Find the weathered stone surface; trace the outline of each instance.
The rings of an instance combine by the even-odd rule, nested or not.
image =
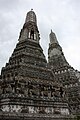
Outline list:
[[[77,111],[79,114],[79,106],[80,108],[78,100],[80,100],[78,96],[79,95],[78,82],[78,78],[75,74],[74,69],[69,65],[64,56],[61,46],[60,46],[54,33],[51,30],[50,39],[51,44],[50,42],[48,53],[49,57],[49,61],[48,64],[44,54],[39,42],[40,37],[37,25],[37,22],[35,13],[31,10],[31,11],[27,13],[27,16],[19,37],[19,41],[16,46],[10,58],[8,63],[6,63],[5,67],[2,68],[0,78],[0,120],[29,120],[53,120],[72,120],[70,119],[74,120],[75,116],[71,116],[70,114],[76,114]]]

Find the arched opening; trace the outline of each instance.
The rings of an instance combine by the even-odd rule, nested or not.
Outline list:
[[[35,30],[31,29],[30,38],[33,39],[34,39],[34,31]]]

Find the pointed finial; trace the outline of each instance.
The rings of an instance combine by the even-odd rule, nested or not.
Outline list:
[[[35,11],[34,13],[33,9],[31,9],[27,14],[25,23],[26,22],[35,22],[33,23],[37,24],[37,21]]]
[[[33,9],[30,10],[33,11]]]
[[[52,30],[51,28],[51,32],[52,34]]]
[[[57,43],[58,45],[58,42],[55,34],[52,30],[51,28],[50,39],[50,44]]]

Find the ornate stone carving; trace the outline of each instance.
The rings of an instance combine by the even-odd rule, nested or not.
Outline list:
[[[72,113],[72,111],[77,111],[77,109],[73,109],[75,105],[75,108],[78,108],[76,104],[76,100],[73,93],[77,93],[76,89],[72,89],[74,84],[73,83],[77,82],[75,75],[73,73],[73,68],[71,68],[67,62],[62,51],[62,49],[58,42],[56,36],[54,35],[56,34],[51,31],[50,38],[50,43],[48,52],[49,58],[48,64],[43,51],[39,43],[40,36],[39,38],[39,32],[38,30],[36,17],[35,13],[31,10],[27,15],[25,22],[22,29],[20,33],[19,40],[9,60],[5,67],[2,68],[0,79],[0,105],[2,109],[2,112],[0,112],[0,118],[1,120],[12,119],[29,119],[33,120],[39,119],[37,120],[49,119],[53,119],[54,120],[54,115],[56,120],[60,118],[64,120],[66,115],[70,116],[67,114],[63,115],[63,112],[68,113],[68,105],[67,101],[70,100],[70,106],[74,101],[71,113]],[[67,85],[67,89],[63,90],[63,86]],[[66,92],[67,96],[65,95],[65,100],[64,97],[64,91]],[[71,86],[70,86],[69,90],[68,88],[69,82]],[[55,115],[53,114],[57,114],[57,116]],[[69,98],[72,97],[72,99]]]

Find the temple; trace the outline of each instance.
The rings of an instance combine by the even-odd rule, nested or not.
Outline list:
[[[28,12],[26,17],[25,22],[19,36],[18,42],[10,58],[9,59],[8,63],[6,63],[5,67],[2,68],[0,78],[0,120],[77,120],[77,115],[79,115],[80,113],[80,82],[79,80],[80,76],[79,72],[74,69],[74,68],[70,66],[65,57],[61,47],[54,32],[51,29],[50,37],[50,41],[48,51],[48,63],[42,49],[42,48],[40,44],[40,36],[37,24],[37,18],[35,12],[31,9],[32,10]]]

